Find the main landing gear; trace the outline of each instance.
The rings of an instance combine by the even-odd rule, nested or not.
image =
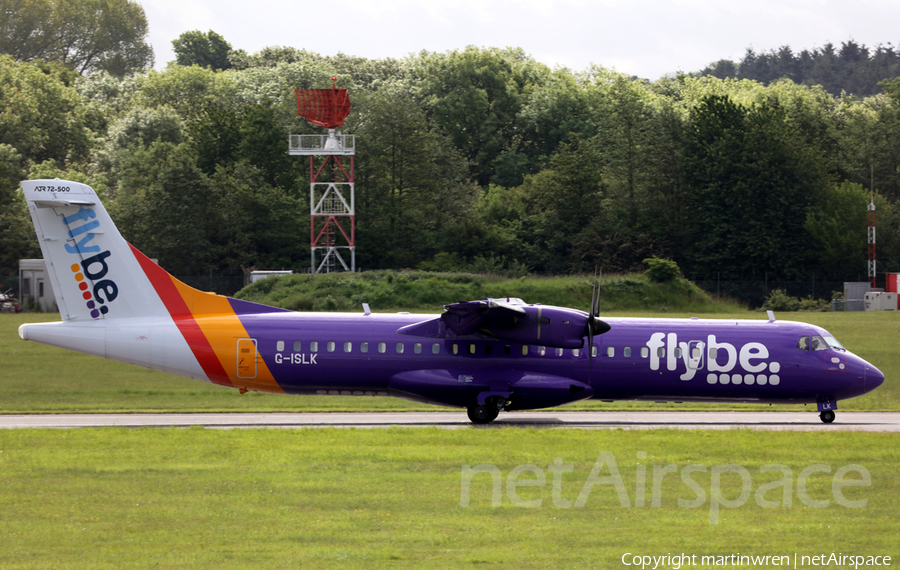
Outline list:
[[[490,397],[485,400],[485,404],[481,405],[477,403],[470,405],[467,409],[467,414],[470,420],[475,424],[488,424],[495,420],[498,416],[500,411],[505,408],[507,403],[504,399],[497,397]]]
[[[822,422],[828,424],[832,423],[835,419],[836,415],[834,411],[828,410],[820,413],[820,418]]]

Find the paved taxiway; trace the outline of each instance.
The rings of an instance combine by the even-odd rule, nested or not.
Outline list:
[[[516,427],[603,429],[648,429],[665,428],[688,429],[739,429],[817,431],[852,430],[859,431],[900,432],[900,413],[886,412],[837,412],[836,422],[823,425],[816,412],[715,412],[693,411],[659,412],[586,412],[549,410],[551,411],[502,413],[497,420],[488,426],[472,426],[464,412],[390,412],[368,413],[205,413],[183,414],[64,414],[42,415],[0,415],[0,429],[32,428],[137,427],[174,427],[203,426],[209,428],[249,428],[354,427],[371,428],[392,426],[490,429]]]

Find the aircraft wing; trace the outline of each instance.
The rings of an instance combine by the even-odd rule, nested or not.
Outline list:
[[[482,335],[505,341],[562,348],[583,348],[590,315],[581,311],[566,308],[536,305],[527,305],[517,299],[489,299],[477,301],[461,302],[445,306],[445,311],[441,316],[419,323],[403,327],[398,330],[399,334],[439,339],[452,339],[475,335]],[[594,332],[599,335],[609,329],[605,328]]]
[[[504,328],[513,327],[520,319],[528,317],[526,311],[521,307],[508,302],[490,299],[486,301],[475,301],[452,304],[445,307],[446,312],[441,315],[441,320],[457,335],[465,335],[474,332],[481,332],[490,336],[495,336],[487,332],[498,327]]]

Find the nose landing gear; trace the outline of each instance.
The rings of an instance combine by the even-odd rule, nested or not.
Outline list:
[[[834,411],[828,410],[820,413],[820,418],[822,422],[828,424],[832,423],[835,419],[836,415]]]

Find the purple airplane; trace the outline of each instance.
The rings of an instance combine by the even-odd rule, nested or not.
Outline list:
[[[84,184],[60,180],[35,180],[22,183],[63,322],[21,325],[18,333],[22,338],[248,391],[313,395],[390,396],[432,404],[465,408],[474,423],[490,423],[503,411],[545,408],[588,399],[705,402],[816,404],[822,422],[833,422],[838,400],[862,395],[882,385],[884,376],[877,368],[846,350],[830,333],[815,325],[777,320],[770,314],[769,321],[623,318],[600,320],[592,306],[591,312],[525,303],[518,299],[492,299],[449,304],[442,315],[350,313],[299,313],[198,291],[179,282],[123,239],[92,189]]]

